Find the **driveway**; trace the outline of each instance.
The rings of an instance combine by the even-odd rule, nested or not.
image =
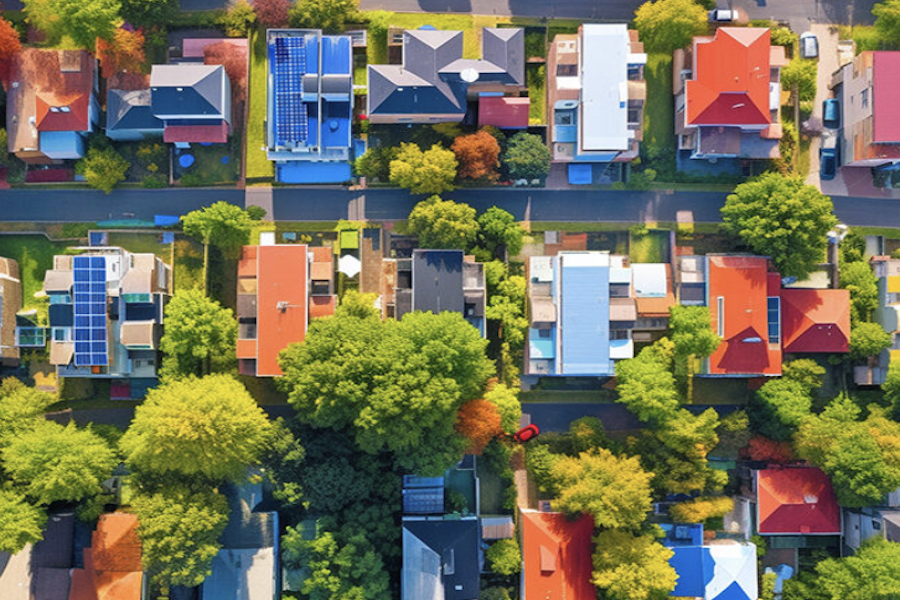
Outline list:
[[[813,24],[811,30],[817,37],[819,42],[819,53],[816,95],[812,115],[822,121],[822,104],[824,100],[833,96],[832,92],[829,88],[832,74],[839,69],[838,48],[839,35],[836,28],[821,24]],[[822,141],[821,137],[817,136],[811,139],[810,148],[810,169],[806,182],[817,187],[821,184],[821,190],[827,194],[840,195],[846,195],[847,191],[841,178],[840,170],[834,180],[820,182],[819,175],[820,164],[819,157],[819,149]]]

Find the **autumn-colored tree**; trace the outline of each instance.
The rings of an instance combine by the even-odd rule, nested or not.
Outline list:
[[[786,463],[794,461],[794,457],[790,442],[778,442],[762,436],[755,436],[750,439],[747,448],[743,451],[747,458],[756,461],[763,461],[779,463]]]
[[[234,96],[237,101],[243,101],[246,97],[248,59],[246,47],[241,47],[226,41],[207,46],[204,50],[204,63],[208,65],[222,65],[230,79]]]
[[[283,28],[288,26],[289,14],[291,3],[289,0],[254,0],[252,5],[258,21],[264,28]]]
[[[0,17],[0,82],[8,81],[13,61],[18,54],[22,49],[21,43],[18,32],[9,21]]]
[[[141,30],[131,31],[119,28],[115,33],[111,41],[98,38],[97,45],[97,51],[103,76],[109,78],[119,72],[142,73],[145,69],[146,60],[144,51],[145,39]]]
[[[495,403],[483,399],[469,401],[462,405],[458,413],[456,425],[457,431],[469,440],[471,445],[467,452],[471,454],[480,454],[491,440],[502,432],[501,423],[501,416]]]
[[[702,523],[708,519],[722,516],[734,509],[734,502],[730,497],[724,496],[716,497],[700,497],[673,505],[670,509],[670,514],[675,521],[686,523]]]
[[[501,150],[496,138],[483,129],[475,133],[458,137],[454,141],[451,147],[459,163],[458,170],[459,179],[466,179],[494,181],[498,178],[499,156]]]

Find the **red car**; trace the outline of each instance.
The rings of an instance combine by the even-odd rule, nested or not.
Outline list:
[[[514,438],[517,442],[522,443],[526,442],[538,436],[540,431],[537,425],[531,424],[519,430],[514,436]]]

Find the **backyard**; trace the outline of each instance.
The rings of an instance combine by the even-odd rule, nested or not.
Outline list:
[[[653,263],[668,262],[669,258],[669,231],[663,230],[651,230],[641,235],[631,234],[629,245],[630,260],[634,263]]]
[[[182,186],[202,186],[234,183],[238,180],[240,139],[239,135],[234,135],[226,144],[192,144],[191,148],[186,150],[175,149],[173,162],[174,170],[173,176]]]
[[[674,132],[674,100],[672,92],[672,56],[667,54],[653,53],[649,57],[644,71],[647,84],[647,98],[644,109],[644,117],[642,154],[645,158],[644,166],[657,170],[657,178],[664,181],[673,178],[675,174],[675,150],[677,143]]]
[[[256,30],[251,35],[250,77],[249,94],[249,119],[246,129],[246,176],[248,184],[257,183],[270,183],[274,175],[274,164],[267,159],[264,149],[266,145],[265,130],[267,107],[267,75],[266,42],[264,31]]]

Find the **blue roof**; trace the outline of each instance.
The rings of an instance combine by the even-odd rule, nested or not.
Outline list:
[[[351,165],[346,162],[313,162],[291,161],[282,163],[276,164],[277,180],[282,183],[302,184],[307,183],[343,183],[351,180]]]
[[[85,140],[79,133],[72,131],[48,131],[39,133],[39,145],[41,152],[50,155],[60,155],[64,154],[74,158],[83,157],[85,153]]]
[[[610,358],[609,341],[609,265],[601,266],[598,260],[601,254],[560,254],[562,283],[561,306],[561,354],[563,375],[610,375],[615,372]],[[554,277],[561,276],[555,272]]]
[[[660,525],[666,535],[662,542],[664,546],[670,547],[681,546],[700,546],[703,542],[703,524],[671,524],[665,523]]]
[[[568,182],[572,185],[588,185],[592,183],[592,164],[584,164],[570,163],[568,166]]]
[[[678,575],[677,585],[671,595],[681,597],[704,597],[706,592],[706,586],[713,578],[713,570],[714,564],[708,549],[701,546],[690,546],[673,548],[674,554],[670,559],[670,564],[675,570]]]

